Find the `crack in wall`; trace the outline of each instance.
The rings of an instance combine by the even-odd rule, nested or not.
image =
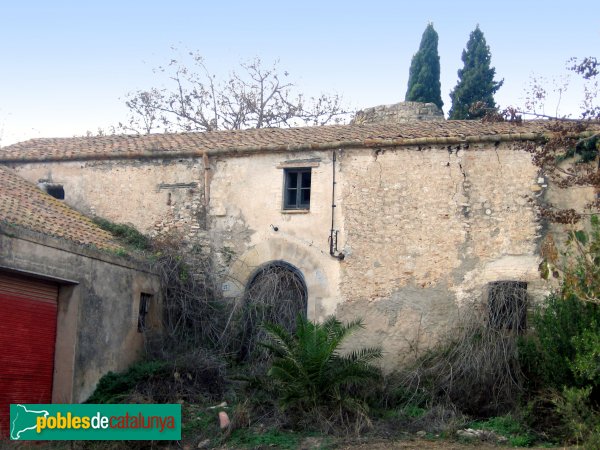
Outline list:
[[[453,177],[452,174],[452,153],[451,147],[448,147],[448,161],[446,165],[448,169],[449,176],[454,185],[455,189],[452,199],[455,203],[456,208],[458,209],[459,205],[458,204],[457,198],[459,191],[459,184],[455,182]]]
[[[498,151],[498,148],[496,144],[494,147],[494,150],[497,158],[500,174],[503,179],[504,176],[502,167],[502,163],[501,163]]]

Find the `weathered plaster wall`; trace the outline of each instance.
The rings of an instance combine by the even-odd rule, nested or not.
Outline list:
[[[256,155],[218,159],[212,163],[211,171],[213,175],[210,189],[209,220],[210,239],[214,249],[213,257],[224,278],[224,296],[238,297],[257,268],[270,261],[283,260],[298,268],[304,275],[308,291],[308,311],[311,318],[322,318],[334,312],[337,304],[341,300],[339,294],[339,262],[329,255],[328,237],[331,226],[332,161],[330,152],[307,152],[300,154],[268,153]],[[312,165],[310,211],[283,211],[284,166],[295,167],[304,164]]]
[[[382,345],[386,354],[386,366],[390,368],[438,341],[453,323],[461,306],[471,307],[484,301],[487,283],[500,280],[526,281],[532,298],[540,298],[548,289],[538,274],[538,248],[541,229],[537,212],[537,196],[543,193],[544,185],[528,153],[506,144],[446,148],[350,149],[338,153],[335,228],[340,230],[339,243],[347,257],[342,262],[329,256],[327,240],[331,223],[332,158],[330,152],[305,152],[297,154],[269,154],[224,158],[213,162],[209,219],[210,234],[215,258],[225,277],[225,296],[239,296],[256,268],[270,261],[283,260],[295,265],[307,278],[310,317],[320,319],[333,312],[346,321],[359,316],[365,320],[368,331],[356,336],[355,342],[364,345]],[[291,214],[282,210],[283,176],[281,166],[308,161],[319,161],[313,172],[310,212]]]
[[[200,239],[205,220],[204,199],[204,167],[201,159],[184,159],[180,160],[139,160],[35,163],[13,165],[14,170],[26,179],[36,184],[43,180],[63,185],[65,192],[65,202],[87,215],[97,215],[119,223],[131,224],[143,232],[149,234],[177,231],[193,239]]]
[[[27,164],[16,169],[32,182],[44,177],[65,185],[67,203],[118,222],[130,222],[143,231],[157,233],[179,228],[191,247],[211,248],[210,256],[225,297],[239,298],[255,270],[270,261],[283,260],[301,270],[308,288],[308,317],[319,320],[332,313],[345,320],[363,317],[368,330],[356,337],[355,343],[384,346],[386,366],[391,368],[436,342],[453,322],[460,306],[470,307],[483,301],[487,283],[500,280],[527,281],[529,293],[535,298],[544,294],[548,287],[539,277],[539,239],[542,232],[536,209],[546,183],[530,160],[532,155],[508,143],[490,143],[459,147],[413,147],[378,149],[357,148],[338,151],[334,228],[339,231],[339,248],[347,255],[343,261],[330,257],[328,240],[331,223],[333,153],[329,151],[278,152],[212,156],[206,171],[200,160]],[[312,167],[311,205],[309,211],[293,212],[283,210],[284,167]],[[204,176],[208,174],[208,207],[204,209]],[[173,186],[197,182],[197,187],[182,189]]]
[[[143,347],[143,336],[137,329],[140,296],[142,292],[154,295],[149,321],[157,326],[156,317],[160,309],[159,284],[158,277],[138,268],[135,264],[114,256],[68,244],[43,236],[30,234],[11,229],[0,229],[0,268],[15,270],[31,273],[57,280],[60,285],[59,293],[53,398],[54,402],[80,402],[86,400],[93,391],[100,377],[110,371],[122,371],[142,355]]]
[[[386,354],[386,365],[391,367],[437,341],[454,319],[460,305],[470,306],[482,300],[487,282],[501,280],[529,281],[529,291],[535,294],[545,288],[539,280],[537,249],[540,226],[537,219],[535,196],[539,191],[537,168],[531,164],[531,154],[504,145],[467,148],[410,148],[381,151],[377,150],[347,151],[340,158],[342,189],[341,199],[346,257],[341,266],[340,291],[345,301],[336,312],[346,320],[361,315],[370,331],[355,340],[365,345],[382,345]]]

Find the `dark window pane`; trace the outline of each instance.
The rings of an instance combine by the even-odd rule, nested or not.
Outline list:
[[[308,206],[310,202],[310,189],[302,189],[301,192],[301,204],[304,206]]]
[[[301,183],[301,187],[304,188],[310,188],[311,184],[311,172],[303,172],[302,174]]]
[[[308,209],[310,204],[311,174],[311,169],[285,169],[284,203],[284,209]]]
[[[298,179],[298,173],[296,172],[288,172],[288,176],[287,185],[288,188],[295,188],[297,187]]]
[[[298,205],[296,205],[297,201],[297,189],[287,189],[286,191],[286,195],[285,206],[289,208],[294,208]]]

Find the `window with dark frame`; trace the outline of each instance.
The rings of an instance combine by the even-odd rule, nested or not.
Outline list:
[[[142,293],[140,295],[139,309],[138,320],[138,332],[143,332],[147,329],[147,325],[146,321],[152,297],[152,294]]]
[[[496,281],[488,284],[488,299],[489,321],[490,326],[496,329],[500,329],[504,328],[521,332],[525,331],[526,327],[527,303],[527,283],[515,281]]]
[[[311,179],[311,168],[292,168],[288,169],[284,169],[285,184],[284,187],[284,210],[306,210],[310,209]]]

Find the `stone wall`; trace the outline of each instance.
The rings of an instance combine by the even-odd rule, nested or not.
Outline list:
[[[359,124],[380,123],[398,123],[409,122],[418,120],[423,121],[441,121],[445,120],[442,110],[433,103],[409,102],[401,102],[396,104],[386,105],[382,105],[358,111],[351,123]]]
[[[128,222],[151,234],[181,230],[190,250],[198,246],[209,249],[214,270],[225,297],[239,298],[258,267],[273,261],[285,261],[303,273],[308,291],[308,316],[317,320],[334,313],[345,320],[363,317],[368,329],[355,337],[355,343],[384,346],[386,368],[392,368],[437,342],[454,321],[460,307],[474,308],[483,303],[488,282],[503,280],[526,281],[532,298],[541,297],[548,289],[538,274],[538,246],[542,232],[537,213],[537,201],[545,189],[530,154],[511,144],[492,143],[462,146],[408,147],[380,149],[356,148],[337,151],[334,228],[339,231],[338,246],[346,258],[342,260],[330,256],[328,241],[332,217],[333,156],[332,151],[270,152],[212,157],[206,171],[201,160],[26,164],[16,167],[20,174],[35,182],[45,177],[65,185],[66,201],[81,210],[98,214],[118,222]],[[312,173],[310,211],[287,211],[283,209],[284,168],[310,166]]]
[[[369,330],[355,337],[355,343],[384,346],[386,368],[393,368],[437,342],[452,325],[461,307],[479,307],[484,301],[488,283],[501,280],[526,281],[532,299],[543,297],[548,288],[538,274],[538,247],[542,228],[538,220],[537,196],[545,190],[529,154],[511,144],[429,147],[410,147],[391,149],[350,149],[337,152],[334,229],[339,230],[339,248],[346,254],[343,262],[329,255],[328,238],[331,226],[332,152],[305,152],[297,154],[266,153],[218,159],[211,164],[212,178],[208,225],[215,267],[220,267],[226,296],[239,297],[257,268],[271,261],[283,260],[297,267],[308,281],[309,317],[319,319],[334,313],[346,321],[362,316]],[[282,210],[283,167],[303,164],[306,160],[313,161],[310,211],[292,212]]]
[[[436,342],[454,321],[461,305],[471,307],[483,301],[487,283],[500,280],[526,281],[533,297],[542,296],[546,288],[539,278],[537,248],[541,226],[538,222],[535,197],[539,190],[537,168],[531,164],[530,153],[506,146],[485,146],[429,148],[404,148],[395,150],[344,152],[340,160],[341,200],[346,258],[341,265],[340,289],[344,302],[337,311],[338,316],[347,319],[361,315],[370,333],[357,340],[363,345],[382,345],[386,354],[386,364],[392,367]]]
[[[267,153],[219,159],[211,163],[212,180],[210,189],[209,232],[213,250],[214,267],[220,267],[224,280],[224,294],[229,297],[239,296],[257,268],[269,262],[281,260],[291,264],[302,272],[308,288],[308,313],[311,318],[319,319],[334,312],[339,300],[339,262],[329,255],[328,237],[331,226],[331,201],[332,161],[330,152],[306,152],[302,153]],[[283,209],[284,168],[310,165],[312,174],[310,210],[287,211]]]
[[[64,186],[65,202],[76,209],[90,216],[97,215],[115,222],[129,224],[143,232],[152,236],[165,233],[175,233],[184,237],[188,240],[207,245],[205,238],[205,171],[202,159],[158,160],[147,159],[143,160],[33,163],[13,165],[14,170],[24,178],[34,183],[49,182]]]

